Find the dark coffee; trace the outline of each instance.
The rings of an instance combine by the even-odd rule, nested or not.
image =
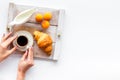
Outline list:
[[[24,36],[19,36],[17,40],[17,42],[19,46],[23,46],[27,45],[28,41],[28,39]]]

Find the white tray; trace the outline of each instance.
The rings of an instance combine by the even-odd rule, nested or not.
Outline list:
[[[47,33],[52,37],[53,41],[53,46],[52,55],[50,56],[45,55],[45,53],[41,50],[40,50],[35,42],[34,40],[35,46],[33,47],[34,49],[34,57],[37,58],[45,59],[50,60],[58,60],[59,55],[61,50],[61,38],[63,26],[64,17],[65,11],[61,9],[57,10],[59,9],[55,9],[49,8],[39,7],[27,5],[23,5],[18,3],[10,2],[9,7],[8,16],[8,20],[7,25],[14,19],[16,15],[25,10],[32,8],[38,8],[41,13],[44,12],[48,11],[51,12],[52,12],[53,16],[52,20],[50,22],[51,25],[49,29],[45,31],[43,29],[43,31]],[[28,22],[24,23],[26,24],[16,25],[13,29],[15,32],[16,28],[14,28],[19,26],[20,27],[22,25],[27,26],[29,29],[33,27],[34,25],[35,27],[35,29],[42,30],[42,28],[37,28],[41,26],[37,24],[33,24],[35,23],[33,19],[32,18],[33,17],[35,16],[32,16],[31,18]],[[22,52],[16,51],[17,54],[18,52],[18,54]],[[9,32],[9,30],[7,27],[7,31]],[[30,30],[30,31],[32,35],[32,30]],[[22,28],[25,29],[27,28]]]

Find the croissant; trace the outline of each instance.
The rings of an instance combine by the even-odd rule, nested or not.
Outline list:
[[[34,37],[37,42],[39,48],[40,48],[46,53],[48,54],[46,55],[51,55],[52,47],[52,41],[51,37],[47,34],[39,31],[35,31],[34,33]]]

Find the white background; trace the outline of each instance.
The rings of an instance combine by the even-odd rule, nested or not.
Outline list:
[[[53,62],[41,60],[36,60],[35,58],[35,65],[27,72],[26,76],[26,80],[120,80],[120,0],[14,0],[15,2],[19,2],[24,4],[37,5],[43,7],[60,8],[65,9],[66,12],[65,17],[64,28],[62,38],[62,48],[61,55],[58,61],[59,62]],[[12,55],[0,64],[0,80],[14,80],[16,79],[17,67],[20,57],[15,57]],[[7,20],[8,6],[10,0],[1,0],[0,3],[0,34],[1,36],[4,31],[5,33],[5,28]]]

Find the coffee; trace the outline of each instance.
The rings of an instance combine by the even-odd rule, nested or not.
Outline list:
[[[24,46],[27,45],[28,41],[28,39],[24,36],[19,36],[17,40],[17,44],[20,46]]]

